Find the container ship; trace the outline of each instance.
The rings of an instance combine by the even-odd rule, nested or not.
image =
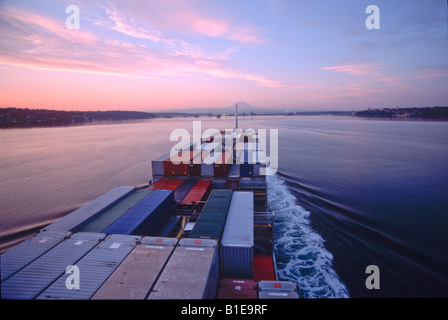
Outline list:
[[[298,287],[296,283],[278,280],[273,247],[274,214],[268,211],[266,177],[261,170],[267,165],[257,139],[240,138],[237,134],[220,131],[221,139],[216,135],[201,140],[200,144],[189,144],[179,149],[178,155],[189,159],[188,163],[177,163],[169,153],[152,161],[152,178],[145,187],[119,186],[40,230],[37,234],[1,255],[1,299],[92,300],[139,299],[144,300],[225,299],[298,299]],[[216,155],[211,147],[220,143],[225,151]]]

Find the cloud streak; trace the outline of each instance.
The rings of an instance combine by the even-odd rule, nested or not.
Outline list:
[[[208,55],[199,49],[195,49],[185,41],[166,37],[162,32],[139,26],[116,10],[105,9],[109,21],[100,21],[96,25],[113,30],[131,38],[149,41],[148,43],[135,43],[130,39],[110,39],[97,36],[86,27],[79,30],[69,30],[65,28],[64,22],[28,11],[8,10],[0,12],[0,22],[6,26],[6,36],[0,45],[0,63],[32,68],[77,72],[139,77],[176,74],[201,73],[223,79],[240,79],[255,83],[260,86],[279,88],[282,83],[257,74],[232,69],[221,62],[228,57],[228,49],[224,54],[216,55]],[[196,20],[196,24],[191,27],[197,31],[206,30],[209,36],[225,36],[230,34],[227,25],[209,20]],[[242,41],[252,41],[249,34],[246,39],[244,33],[231,35]],[[150,43],[165,43],[163,47],[152,48]]]

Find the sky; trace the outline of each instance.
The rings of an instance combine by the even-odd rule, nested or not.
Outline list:
[[[443,106],[448,105],[448,2],[444,0],[237,0],[174,0],[104,1],[0,0],[0,107],[39,108],[63,110],[121,110],[154,111],[193,108],[223,108],[241,100],[259,108],[295,110],[360,110],[369,108]],[[368,29],[365,21],[376,17],[379,29]],[[76,12],[67,9],[71,4],[79,8],[79,28],[76,28]],[[366,11],[368,5],[376,5],[379,12]]]

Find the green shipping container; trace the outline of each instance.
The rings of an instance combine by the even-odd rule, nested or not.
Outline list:
[[[229,189],[216,189],[211,192],[210,196],[201,213],[189,237],[192,238],[214,239],[221,240],[222,235],[228,212],[233,191]]]

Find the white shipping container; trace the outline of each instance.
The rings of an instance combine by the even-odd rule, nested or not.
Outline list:
[[[106,238],[106,234],[94,233],[77,233],[60,243],[2,283],[1,292],[2,299],[22,299],[30,300],[35,298],[53,282],[65,273],[67,266],[74,265],[102,239]]]
[[[163,299],[177,300],[182,299],[215,299],[219,278],[219,266],[217,246],[218,246],[218,241],[207,239],[199,239],[185,238],[180,240],[178,244],[148,298],[152,300]]]
[[[70,282],[69,278],[71,274],[65,274],[60,277],[40,295],[36,299],[57,300],[55,299],[66,300],[89,300],[97,290],[125,258],[136,245],[136,243],[141,237],[125,235],[111,235],[101,242],[80,260],[76,264],[79,270],[79,288],[71,288],[67,285],[67,281]]]
[[[2,282],[52,248],[71,235],[71,232],[57,231],[43,231],[3,253],[0,257],[1,282]]]
[[[253,275],[254,236],[254,196],[252,192],[233,192],[233,193],[221,242],[220,251],[220,256],[222,268],[221,272],[223,278],[229,278],[250,279]]]
[[[92,298],[92,300],[140,299],[145,299],[162,271],[178,240],[175,238],[149,237],[144,237],[119,266],[103,284],[98,290]]]
[[[258,281],[258,299],[299,299],[298,292],[298,285],[292,282],[288,281]]]

